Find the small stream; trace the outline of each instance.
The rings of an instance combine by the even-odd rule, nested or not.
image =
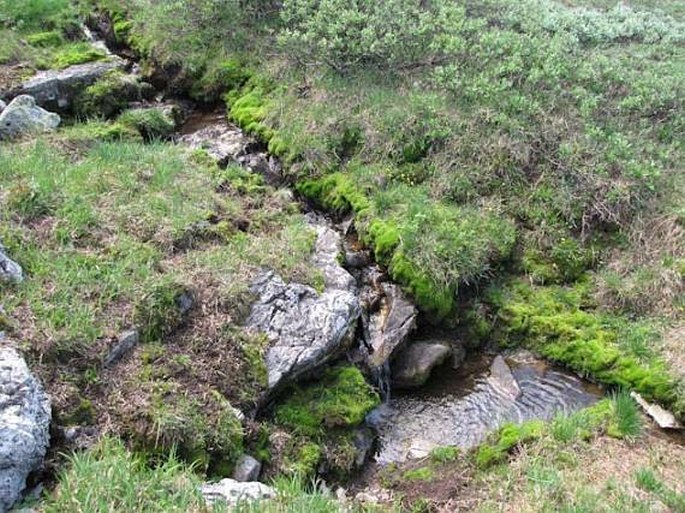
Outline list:
[[[521,351],[504,356],[480,354],[472,356],[463,366],[455,370],[448,366],[437,367],[424,387],[414,391],[394,393],[390,400],[369,415],[367,421],[376,428],[379,434],[379,448],[374,460],[381,465],[427,456],[432,449],[441,446],[456,446],[463,449],[469,449],[484,441],[487,435],[506,422],[518,423],[534,419],[551,420],[556,414],[567,414],[592,404],[603,395],[601,389],[538,359],[528,352]]]
[[[456,369],[449,363],[437,367],[423,386],[408,390],[391,390],[392,361],[371,369],[371,375],[385,399],[383,404],[368,415],[367,422],[377,433],[377,450],[373,458],[376,464],[383,465],[426,456],[437,446],[455,446],[465,449],[474,447],[505,422],[521,422],[533,419],[548,420],[559,414],[567,414],[592,404],[602,396],[602,390],[561,369],[554,367],[525,351],[504,354],[472,354]],[[179,143],[206,150],[222,165],[234,162],[269,179],[269,171],[281,168],[274,158],[266,154],[261,146],[245,136],[239,128],[227,122],[224,111],[204,112],[192,113],[180,131]],[[388,282],[382,270],[370,260],[353,268],[364,297],[363,276],[372,274],[374,285],[366,289],[378,291],[384,287],[375,281]],[[347,237],[346,260],[364,250],[347,232],[342,235]],[[331,223],[340,233],[347,230]]]

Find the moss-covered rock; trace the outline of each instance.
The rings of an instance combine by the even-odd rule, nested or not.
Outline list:
[[[357,456],[354,440],[354,429],[362,423],[367,413],[380,403],[380,398],[376,391],[367,383],[359,370],[355,367],[336,367],[325,372],[319,380],[308,385],[295,387],[289,397],[275,409],[274,421],[279,428],[284,429],[292,435],[277,455],[279,472],[300,474],[309,476],[314,475],[321,465],[330,473],[341,475],[347,474],[355,467]]]
[[[93,84],[84,89],[74,101],[75,111],[78,116],[85,117],[103,117],[108,118],[124,110],[130,101],[138,101],[142,99],[145,86],[134,77],[117,70],[112,70],[99,79]]]
[[[177,127],[177,114],[173,106],[168,106],[164,107],[140,108],[126,111],[116,120],[120,125],[136,129],[146,141],[169,138],[175,131]]]

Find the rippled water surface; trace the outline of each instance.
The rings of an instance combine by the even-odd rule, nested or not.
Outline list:
[[[470,448],[482,442],[489,433],[506,421],[520,422],[533,419],[550,419],[558,413],[569,413],[592,404],[601,397],[601,390],[573,375],[554,368],[526,353],[521,352],[504,357],[481,356],[470,360],[461,368],[455,371],[449,368],[436,369],[431,379],[422,389],[401,395],[393,395],[389,401],[370,415],[369,420],[379,431],[380,448],[375,461],[382,464],[424,456],[437,446],[452,445],[464,448]]]

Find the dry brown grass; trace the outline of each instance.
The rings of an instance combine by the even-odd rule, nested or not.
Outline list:
[[[685,295],[685,279],[678,264],[685,259],[685,231],[675,215],[650,218],[638,218],[630,227],[628,234],[629,244],[627,248],[613,250],[608,257],[605,269],[598,276],[598,289],[597,298],[600,304],[610,309],[644,315],[653,314],[675,317],[683,313],[683,299]]]

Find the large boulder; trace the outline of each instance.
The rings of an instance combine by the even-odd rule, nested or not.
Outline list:
[[[21,266],[10,258],[5,252],[4,247],[0,243],[0,281],[13,282],[17,283],[23,281],[23,272]]]
[[[41,385],[29,370],[24,360],[18,352],[11,348],[0,348],[0,511],[7,511],[19,498],[26,485],[26,478],[32,472],[40,468],[49,444],[49,429],[51,414],[49,401]]]
[[[84,89],[109,72],[116,69],[123,69],[126,64],[124,60],[115,56],[110,56],[108,60],[93,62],[71,66],[63,70],[47,70],[38,73],[22,84],[14,93],[34,96],[37,104],[49,110],[62,113],[70,113],[73,107],[73,101]]]
[[[35,99],[31,96],[26,95],[22,95],[15,98],[0,114],[0,139],[12,139],[28,133],[36,133],[48,131],[55,129],[59,124],[61,120],[59,115],[47,111],[36,105]]]
[[[452,349],[449,344],[437,341],[421,341],[412,344],[400,351],[392,364],[392,386],[398,388],[412,388],[421,386],[427,381],[433,368],[445,362],[452,355]]]
[[[274,489],[260,482],[239,482],[232,479],[226,478],[216,483],[206,483],[202,485],[201,492],[206,502],[210,505],[223,502],[230,506],[235,506],[240,503],[268,500],[276,496],[276,493]]]
[[[281,277],[270,271],[263,273],[253,284],[252,291],[258,298],[252,307],[247,323],[249,328],[265,333],[270,342],[265,358],[268,376],[268,386],[270,390],[313,370],[341,353],[353,339],[357,320],[361,314],[354,279],[337,263],[337,255],[341,247],[340,237],[336,232],[325,226],[317,226],[316,250],[313,263],[323,273],[325,288],[321,294],[312,287],[296,283],[285,283]]]

